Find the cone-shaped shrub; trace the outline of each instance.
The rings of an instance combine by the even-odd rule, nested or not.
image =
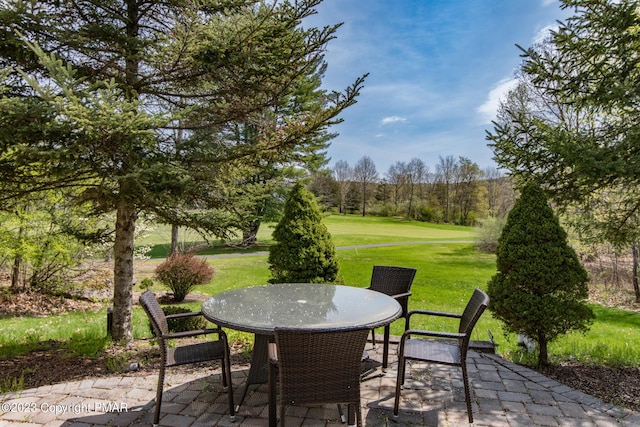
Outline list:
[[[548,364],[547,344],[563,334],[573,330],[587,331],[594,314],[585,303],[588,293],[588,277],[575,252],[567,243],[567,236],[550,206],[543,191],[538,185],[528,184],[523,189],[521,195],[510,212],[498,243],[497,254],[497,273],[488,283],[488,294],[491,300],[489,309],[495,317],[504,322],[507,331],[525,335],[537,342],[539,354],[538,363],[542,365]]]
[[[301,183],[297,183],[291,190],[285,204],[283,217],[277,225],[273,233],[273,237],[276,243],[271,246],[268,260],[272,274],[271,283],[331,283],[336,281],[339,268],[334,246],[331,236],[323,222],[321,212],[313,195]]]

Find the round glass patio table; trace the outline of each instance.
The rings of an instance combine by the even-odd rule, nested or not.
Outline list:
[[[388,295],[367,289],[347,286],[322,284],[298,283],[300,284],[275,284],[250,287],[228,291],[212,296],[203,303],[202,310],[205,317],[212,322],[232,329],[260,334],[273,335],[275,327],[286,327],[306,329],[335,329],[359,327],[374,328],[388,324],[401,316],[401,308],[397,301]]]
[[[240,331],[254,333],[254,345],[251,365],[244,390],[237,406],[242,404],[250,385],[264,383],[267,379],[268,344],[273,338],[276,327],[285,327],[305,329],[330,330],[348,329],[361,327],[371,329],[386,325],[400,317],[402,309],[399,303],[393,298],[385,294],[367,289],[348,286],[323,284],[293,283],[246,287],[225,292],[209,297],[202,305],[202,312],[205,318],[218,325]]]

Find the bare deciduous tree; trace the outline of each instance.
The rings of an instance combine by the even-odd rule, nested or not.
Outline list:
[[[369,188],[371,184],[377,182],[378,176],[375,164],[371,158],[367,156],[363,156],[356,164],[354,168],[354,179],[360,184],[362,193],[362,216],[366,216],[366,210]]]
[[[346,205],[347,195],[349,191],[352,181],[353,177],[353,170],[349,164],[343,160],[339,160],[334,166],[333,171],[334,175],[339,187],[339,212],[345,214],[346,214]]]

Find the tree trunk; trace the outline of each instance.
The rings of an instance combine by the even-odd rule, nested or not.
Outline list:
[[[364,217],[366,214],[366,203],[367,199],[366,194],[366,183],[363,183],[362,188],[363,195],[362,202],[362,216]]]
[[[548,364],[548,352],[547,343],[546,339],[540,339],[538,340],[539,352],[538,365],[541,366],[547,366]]]
[[[171,233],[171,243],[170,254],[171,256],[176,255],[177,255],[178,249],[179,226],[172,224]]]
[[[12,267],[11,278],[11,289],[15,291],[19,290],[20,286],[20,271],[22,263],[22,255],[19,253],[17,253],[14,259],[14,262]],[[24,233],[24,229],[21,225],[18,232],[18,241],[21,241]]]
[[[248,224],[247,228],[243,234],[242,244],[246,246],[254,246],[257,242],[257,234],[261,225],[260,221],[253,221]]]
[[[445,208],[444,221],[445,223],[449,223],[449,219],[450,201],[449,188],[449,184],[445,182]]]
[[[635,296],[635,302],[640,304],[640,288],[638,274],[639,250],[640,252],[639,244],[635,242],[632,246],[633,262],[633,275],[632,279]]]
[[[11,289],[18,292],[20,283],[19,279],[20,273],[20,269],[22,262],[22,256],[19,254],[17,254],[14,259],[11,275]]]
[[[114,287],[113,310],[113,321],[111,329],[111,336],[115,342],[129,343],[132,339],[132,308],[133,268],[134,238],[136,216],[136,207],[125,201],[120,201],[117,208],[116,227],[116,234],[114,248]]]

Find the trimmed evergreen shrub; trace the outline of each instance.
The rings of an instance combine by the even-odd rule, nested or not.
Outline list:
[[[337,280],[339,268],[334,245],[327,228],[322,222],[322,215],[313,194],[304,187],[301,183],[297,183],[290,191],[285,204],[283,217],[276,226],[272,236],[276,243],[270,247],[268,260],[272,277],[269,281],[273,283],[333,283]]]
[[[588,293],[588,277],[575,252],[567,243],[567,236],[550,206],[543,191],[538,185],[528,184],[523,189],[521,195],[510,212],[498,242],[497,253],[497,272],[488,283],[489,309],[496,318],[504,322],[507,331],[528,336],[536,342],[538,347],[538,365],[548,364],[547,344],[561,335],[571,331],[587,331],[594,316],[592,311],[585,303]]]
[[[169,257],[162,263],[157,266],[155,270],[155,276],[161,283],[169,288],[173,293],[174,302],[179,302],[183,301],[188,293],[191,292],[196,285],[203,284],[210,282],[214,274],[214,270],[209,265],[206,260],[197,258],[192,254],[184,254],[178,253]]]
[[[208,323],[202,316],[192,316],[194,317],[189,317],[174,319],[168,319],[167,323],[170,332],[180,332],[203,329],[207,329]],[[165,315],[179,314],[192,312],[188,308],[184,307],[168,305],[163,308]]]

